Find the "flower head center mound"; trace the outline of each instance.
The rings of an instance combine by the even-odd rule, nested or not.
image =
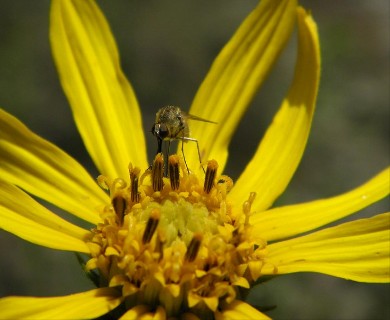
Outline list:
[[[228,176],[217,176],[218,163],[213,160],[208,163],[206,173],[200,177],[193,173],[188,173],[181,159],[176,155],[170,157],[167,164],[168,169],[165,174],[163,156],[158,154],[151,168],[140,175],[141,169],[129,165],[130,185],[121,179],[111,180],[100,175],[98,182],[110,193],[111,203],[106,205],[101,215],[104,222],[96,226],[88,243],[92,257],[86,265],[87,270],[98,270],[100,286],[106,285],[120,289],[125,300],[127,309],[140,304],[164,308],[168,316],[176,316],[184,312],[190,312],[202,316],[211,315],[224,304],[233,302],[237,297],[239,287],[247,288],[260,276],[260,272],[266,253],[266,241],[253,235],[249,219],[251,212],[251,205],[255,197],[254,193],[236,209],[228,200],[227,196],[234,183]]]

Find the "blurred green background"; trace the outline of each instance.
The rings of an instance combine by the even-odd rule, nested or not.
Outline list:
[[[286,192],[277,204],[295,203],[331,196],[348,190],[362,183],[389,164],[389,1],[331,1],[309,0],[300,2],[311,11],[318,24],[322,51],[322,78],[313,128],[303,160]],[[214,58],[246,15],[254,8],[257,2],[252,0],[230,1],[140,1],[119,0],[115,1],[99,1],[110,23],[121,53],[123,69],[133,85],[142,108],[144,125],[150,157],[155,151],[155,141],[149,132],[158,108],[168,104],[180,105],[187,111],[196,91]],[[20,119],[36,132],[61,147],[89,168],[92,175],[97,175],[73,122],[71,113],[60,86],[51,56],[48,40],[48,28],[49,0],[36,1],[2,1],[0,5],[0,106]],[[280,277],[255,288],[249,296],[250,301],[260,305],[278,305],[269,315],[277,319],[390,319],[390,294],[388,285],[362,284],[317,274],[298,274]],[[43,248],[33,245],[5,232],[0,232],[0,295],[63,295],[93,288],[82,273],[73,254]],[[294,65],[295,53],[295,37],[286,49],[245,116],[230,146],[230,155],[226,173],[236,179],[250,158],[279,105],[288,87]],[[390,210],[387,199],[352,217],[362,217]]]

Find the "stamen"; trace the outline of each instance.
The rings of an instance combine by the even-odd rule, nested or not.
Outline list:
[[[122,178],[115,178],[110,187],[110,195],[115,195],[117,190],[122,190],[126,188],[127,184]]]
[[[205,177],[204,186],[204,191],[207,193],[209,193],[214,185],[214,182],[216,175],[218,167],[218,165],[217,161],[213,160],[212,160],[208,161]]]
[[[145,184],[144,183],[145,178],[151,175],[152,169],[152,165],[150,165],[150,167],[146,170],[144,172],[140,177],[139,180],[139,184],[141,185]]]
[[[161,191],[163,187],[163,179],[164,169],[163,171],[164,162],[162,153],[160,153],[156,155],[156,156],[152,166],[152,186],[154,191]]]
[[[140,194],[138,191],[138,185],[140,170],[138,167],[132,168],[132,166],[129,167],[130,177],[130,185],[131,201],[137,203],[140,201]]]
[[[229,191],[232,189],[233,185],[233,180],[229,177],[224,175],[219,177],[217,184],[218,191],[219,191],[221,195],[223,200],[226,200],[226,197]],[[221,214],[223,213],[221,210]],[[224,203],[226,202],[224,201],[223,201]],[[222,203],[220,204],[222,205]],[[221,207],[222,210],[222,206]]]
[[[273,260],[268,260],[267,241],[252,233],[255,229],[249,224],[256,194],[252,193],[241,201],[242,208],[237,208],[227,196],[233,185],[232,179],[220,174],[217,162],[213,160],[203,165],[206,173],[189,172],[181,155],[170,155],[169,152],[156,154],[151,166],[144,171],[130,164],[126,181],[119,178],[113,180],[101,175],[97,181],[107,192],[109,202],[104,204],[99,211],[102,222],[97,224],[87,242],[92,257],[86,266],[90,272],[95,272],[101,279],[100,283],[108,284],[112,287],[121,286],[123,298],[126,299],[125,308],[132,308],[136,305],[149,305],[154,313],[159,308],[165,311],[167,317],[178,317],[185,313],[191,313],[202,318],[213,318],[216,310],[222,310],[235,299],[238,294],[261,276],[263,266],[270,263],[272,272]]]
[[[123,222],[124,215],[127,207],[127,203],[125,198],[120,195],[116,195],[112,200],[112,205],[117,216],[120,224],[124,223]]]
[[[194,261],[199,251],[200,246],[203,239],[203,235],[201,233],[197,232],[198,233],[194,233],[193,237],[187,249],[185,256],[185,261],[191,262]]]
[[[169,157],[168,164],[168,171],[170,180],[171,188],[174,190],[178,190],[180,185],[179,166],[179,157],[176,155],[172,155]]]
[[[103,175],[99,175],[97,178],[97,182],[100,187],[105,190],[109,190],[111,183],[110,179],[107,177]]]
[[[243,211],[245,215],[245,225],[248,225],[249,223],[249,219],[251,211],[251,207],[255,199],[256,195],[256,193],[255,192],[251,192],[249,196],[248,200],[243,203]]]
[[[232,189],[233,185],[233,181],[229,176],[223,175],[221,176],[220,176],[217,183],[225,186],[226,187],[226,191],[228,192]]]
[[[146,244],[150,242],[157,228],[160,218],[161,214],[159,209],[156,208],[151,211],[150,216],[147,222],[147,223],[143,236],[142,240],[143,244]]]

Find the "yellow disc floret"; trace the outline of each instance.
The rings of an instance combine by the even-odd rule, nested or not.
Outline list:
[[[254,193],[237,209],[228,201],[228,194],[234,183],[228,176],[217,176],[218,163],[214,160],[209,161],[204,179],[187,171],[177,155],[170,156],[165,167],[162,154],[158,154],[150,168],[140,176],[141,169],[129,165],[130,185],[121,179],[112,180],[102,176],[97,179],[101,186],[109,191],[111,199],[101,214],[103,222],[93,229],[93,235],[88,243],[92,257],[87,263],[87,270],[95,269],[99,272],[100,286],[106,285],[120,289],[124,298],[126,310],[138,305],[144,305],[153,311],[163,307],[168,318],[188,312],[204,317],[212,316],[220,307],[230,303],[237,298],[238,287],[249,288],[249,284],[259,277],[266,252],[266,242],[252,235],[249,219],[251,212],[251,205],[255,197]]]

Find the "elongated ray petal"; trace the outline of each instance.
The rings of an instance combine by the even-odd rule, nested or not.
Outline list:
[[[0,206],[1,213],[0,216],[0,227],[7,231],[33,243],[55,249],[88,253],[90,252],[87,245],[80,239],[61,232],[50,227],[45,226],[16,213],[6,208]]]
[[[280,207],[261,212],[252,216],[251,221],[255,228],[256,232],[269,241],[290,237],[304,232],[309,231],[340,219],[358,211],[372,204],[388,195],[390,191],[390,169],[388,168],[366,183],[359,187],[349,192],[332,198],[320,200],[299,204]]]
[[[142,167],[147,167],[146,150],[140,112],[136,98],[132,88],[121,70],[117,47],[106,20],[94,1],[88,0],[83,1],[55,0],[51,3],[50,38],[54,57],[64,91],[70,103],[78,129],[90,154],[101,173],[112,178],[120,177],[128,180],[127,168],[130,162]]]
[[[120,304],[122,300],[117,290],[113,288],[100,288],[85,292],[66,296],[54,297],[8,297],[0,299],[1,318],[5,319],[93,319],[105,314],[112,310]]]
[[[58,217],[49,211],[16,187],[4,183],[0,181],[0,228],[12,233],[26,240],[36,244],[56,249],[89,253],[89,249],[84,241],[90,232],[78,227]]]
[[[225,308],[222,312],[216,311],[216,320],[241,319],[256,320],[268,320],[272,318],[270,318],[248,304],[239,300],[235,300]]]
[[[90,232],[71,223],[59,217],[44,207],[24,192],[17,187],[0,180],[0,208],[8,210],[9,212],[13,212],[13,217],[18,215],[38,224],[45,226],[78,239],[83,240]],[[3,211],[0,211],[0,216],[3,216]],[[7,220],[5,224],[11,224]]]
[[[36,135],[14,117],[0,109],[0,157],[1,161],[0,170],[1,179],[17,185],[29,192],[89,222],[97,223],[101,220],[96,209],[110,201],[106,195],[78,162],[54,145]]]
[[[268,246],[269,253],[266,263],[261,271],[264,274],[273,274],[276,269],[278,274],[298,272],[316,272],[357,281],[383,283],[390,282],[390,245],[390,214],[386,213],[367,219],[362,219],[342,224],[338,226],[326,229],[301,237],[272,244]]]
[[[246,197],[250,191],[255,191],[258,195],[253,205],[254,209],[260,211],[270,207],[277,197],[284,191],[296,169],[304,151],[311,125],[317,93],[320,73],[320,53],[316,26],[311,17],[303,9],[299,8],[298,13],[298,53],[295,74],[291,88],[281,107],[267,131],[254,156],[238,180],[230,195],[238,202]]]
[[[246,18],[232,38],[226,45],[213,63],[212,67],[196,95],[190,110],[191,114],[217,122],[217,125],[194,121],[190,122],[191,136],[198,139],[203,160],[212,159],[217,159],[222,173],[228,154],[228,145],[239,121],[284,47],[292,32],[295,19],[296,0],[290,0],[275,1],[271,0],[266,0],[260,2],[256,9]],[[189,145],[185,146],[186,156],[191,168],[199,167],[197,152],[195,147]]]

